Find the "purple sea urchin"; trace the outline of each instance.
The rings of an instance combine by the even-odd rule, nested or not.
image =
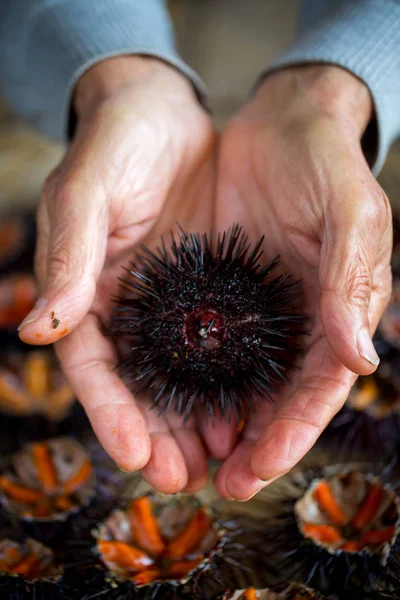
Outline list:
[[[120,363],[120,372],[131,386],[134,393],[150,392],[155,406],[161,413],[171,407],[188,419],[195,405],[202,405],[212,417],[217,410],[228,419],[232,412],[239,421],[243,411],[262,398],[272,395],[286,379],[286,373],[293,363],[300,349],[297,339],[303,332],[305,318],[300,309],[300,285],[290,274],[272,275],[280,263],[279,258],[261,266],[263,237],[253,246],[240,226],[236,225],[213,240],[212,235],[179,233],[178,240],[172,235],[171,248],[167,249],[164,240],[156,253],[145,248],[135,258],[122,281],[121,295],[117,298],[109,331],[110,335],[127,338],[132,348]]]

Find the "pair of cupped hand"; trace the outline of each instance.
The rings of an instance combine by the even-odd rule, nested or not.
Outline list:
[[[103,61],[88,71],[79,81],[73,98],[78,124],[65,158],[46,182],[39,207],[36,270],[42,297],[20,328],[21,339],[32,344],[54,343],[66,374],[105,449],[124,471],[141,470],[145,479],[161,492],[196,491],[206,483],[209,456],[222,461],[214,479],[218,493],[225,498],[245,500],[293,467],[313,445],[324,428],[342,406],[357,375],[373,373],[379,361],[370,339],[390,296],[392,229],[390,204],[374,178],[362,152],[360,140],[374,113],[369,90],[355,77],[338,67],[315,65],[286,69],[268,76],[251,99],[219,134],[183,74],[153,58],[121,57]],[[100,325],[109,319],[112,294],[117,291],[121,265],[128,264],[138,244],[156,245],[161,235],[176,228],[176,221],[189,231],[223,230],[238,222],[255,242],[264,234],[266,258],[281,255],[285,269],[304,281],[305,312],[313,318],[305,356],[275,403],[261,403],[238,437],[237,425],[217,418],[214,425],[195,414],[187,425],[173,411],[161,417],[129,392],[114,370],[116,358],[111,340],[103,336]],[[54,330],[53,319],[61,321]]]

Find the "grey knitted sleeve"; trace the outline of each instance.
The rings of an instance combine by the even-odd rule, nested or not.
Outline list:
[[[141,54],[155,56],[170,63],[190,78],[201,96],[203,92],[203,84],[197,75],[181,60],[176,51],[169,17],[164,0],[0,0],[0,80],[1,92],[14,110],[34,125],[53,137],[62,139],[66,137],[71,94],[78,79],[90,66],[105,58],[123,54]]]
[[[360,78],[368,87],[374,100],[378,133],[374,157],[373,171],[376,175],[382,166],[391,143],[400,136],[400,0],[304,0],[300,23],[300,35],[293,45],[263,73],[263,77],[270,72],[291,65],[319,62],[335,64],[345,68]]]

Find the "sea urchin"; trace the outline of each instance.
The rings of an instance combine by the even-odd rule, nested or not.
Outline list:
[[[94,598],[103,594],[109,600],[130,600],[134,598],[152,599],[165,598],[172,600],[189,597],[198,600],[206,600],[219,597],[228,588],[235,589],[238,585],[238,575],[247,568],[246,561],[253,552],[258,540],[254,540],[255,533],[243,519],[224,520],[208,506],[202,504],[196,497],[190,495],[169,497],[152,494],[137,498],[115,510],[92,532],[96,540],[96,553],[99,560],[92,577],[86,581],[85,586],[91,589]]]
[[[23,520],[42,522],[47,522],[55,520],[65,521],[70,514],[78,512],[81,507],[89,503],[94,494],[95,476],[91,462],[87,453],[83,447],[73,439],[64,437],[27,444],[11,457],[10,469],[0,476],[0,502],[6,511],[17,516]]]
[[[245,590],[240,590],[224,595],[223,600],[323,600],[323,597],[313,590],[298,583],[290,582],[277,585],[273,588],[258,590],[254,588],[249,588]]]
[[[170,407],[187,419],[195,406],[204,406],[212,418],[216,411],[228,419],[232,412],[240,419],[244,409],[251,407],[261,397],[270,397],[286,379],[286,372],[292,365],[300,349],[297,339],[302,334],[305,318],[300,309],[300,284],[289,274],[272,275],[280,263],[279,256],[265,265],[261,265],[263,238],[253,246],[240,226],[236,225],[213,240],[213,235],[189,234],[181,231],[177,239],[171,234],[171,248],[167,249],[164,239],[155,254],[145,247],[137,256],[122,280],[121,295],[117,298],[109,331],[115,338],[126,337],[131,348],[120,364],[120,371],[135,394],[150,393],[155,407],[162,413]]]
[[[399,552],[400,500],[395,485],[388,481],[391,470],[376,465],[374,469],[379,475],[372,473],[367,465],[362,469],[360,464],[356,471],[339,465],[295,477],[293,496],[280,499],[280,509],[274,522],[270,522],[266,528],[265,537],[267,544],[264,549],[265,555],[269,556],[281,573],[290,578],[300,578],[325,593],[334,593],[343,599],[345,592],[352,595],[356,589],[365,595],[357,597],[366,598],[374,592],[391,594],[398,589],[399,573]]]

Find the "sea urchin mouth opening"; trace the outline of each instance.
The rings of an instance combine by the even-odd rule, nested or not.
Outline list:
[[[353,553],[365,552],[379,556],[384,565],[398,535],[398,526],[400,515],[400,504],[396,493],[390,486],[382,484],[376,477],[356,471],[338,474],[327,478],[315,480],[295,505],[295,512],[299,529],[305,537],[332,554],[344,552]]]
[[[177,240],[172,234],[171,245],[167,250],[164,239],[156,252],[143,248],[121,280],[121,295],[115,299],[116,304],[107,333],[113,336],[117,344],[123,337],[130,349],[122,354],[119,368],[122,376],[135,394],[150,395],[154,406],[162,413],[171,407],[188,420],[195,406],[201,406],[212,417],[217,410],[226,419],[233,413],[238,420],[261,399],[270,398],[287,379],[287,374],[301,350],[299,341],[304,331],[305,317],[301,310],[300,284],[290,274],[275,274],[280,263],[279,257],[266,264],[261,265],[263,237],[254,246],[238,225],[216,237],[180,232]]]
[[[222,314],[207,308],[198,307],[185,316],[184,331],[188,343],[191,348],[201,350],[201,349],[209,351],[217,349],[224,340],[226,332],[226,327],[225,318]]]

